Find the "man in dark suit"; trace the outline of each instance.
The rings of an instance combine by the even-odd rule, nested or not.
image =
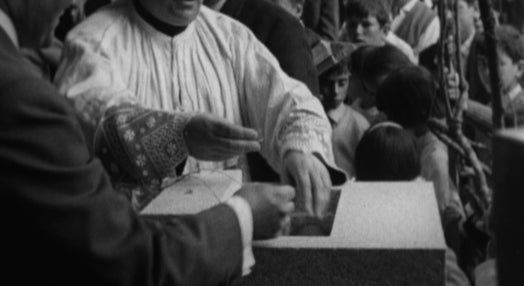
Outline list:
[[[294,195],[293,188],[262,185],[246,185],[229,201],[197,215],[178,218],[168,217],[158,220],[141,218],[132,210],[129,200],[115,192],[99,160],[90,156],[83,135],[70,107],[50,84],[42,80],[20,53],[19,48],[38,48],[49,43],[56,18],[70,4],[72,0],[0,0],[0,200],[3,204],[0,213],[3,230],[0,240],[0,251],[6,264],[2,267],[2,280],[18,285],[215,285],[231,283],[249,265],[245,253],[250,251],[251,238],[270,238],[277,233],[293,207],[290,201]],[[236,127],[209,120],[210,126],[221,126],[230,131]]]
[[[317,33],[323,38],[330,41],[337,41],[340,27],[340,5],[339,0],[306,0],[304,4],[304,9],[302,17],[305,25]]]
[[[254,33],[258,40],[262,42],[277,59],[283,70],[290,76],[306,84],[310,91],[315,95],[319,94],[318,76],[313,61],[311,52],[305,32],[304,26],[299,21],[278,6],[265,0],[204,0],[204,4],[229,16],[237,20],[245,25]],[[252,181],[275,182],[279,182],[281,177],[274,171],[259,153],[248,153],[247,157]]]

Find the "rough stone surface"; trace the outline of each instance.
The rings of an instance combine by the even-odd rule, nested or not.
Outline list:
[[[440,285],[444,285],[444,272],[445,244],[435,196],[432,185],[427,183],[350,183],[342,189],[331,235],[326,237],[283,237],[273,240],[255,243],[255,255],[258,261],[252,274],[240,284],[247,285]]]

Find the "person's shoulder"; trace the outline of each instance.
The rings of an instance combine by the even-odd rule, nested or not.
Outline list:
[[[217,12],[205,6],[202,6],[200,12],[195,21],[195,25],[200,29],[204,28],[209,29],[216,33],[224,35],[229,35],[233,37],[244,35],[250,31],[245,25],[227,15]]]
[[[370,124],[369,122],[361,113],[351,106],[347,105],[348,104],[343,103],[344,108],[344,112],[349,119],[350,120],[359,128],[363,130],[365,130],[369,128]]]
[[[424,13],[434,15],[432,16],[437,16],[437,15],[436,11],[430,8],[427,4],[423,3],[424,2],[417,1],[414,6],[414,9],[417,9],[423,11]]]
[[[523,112],[524,112],[524,89],[521,89],[519,93],[517,95],[513,101],[514,108],[518,110],[516,111]]]
[[[117,1],[116,3],[103,7],[76,26],[67,36],[66,41],[72,41],[80,39],[83,39],[91,41],[101,41],[112,34],[120,34],[122,29],[130,19],[131,9],[128,1]]]
[[[215,11],[202,5],[199,15],[198,15],[194,23],[198,37],[205,38],[213,37],[219,46],[227,51],[235,50],[241,47],[244,47],[257,40],[257,39],[249,28],[240,22],[224,14]]]

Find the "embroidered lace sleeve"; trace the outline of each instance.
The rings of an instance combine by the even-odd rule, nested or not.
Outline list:
[[[184,129],[191,117],[189,113],[171,113],[147,109],[131,104],[125,104],[109,108],[102,119],[96,133],[94,143],[95,152],[101,159],[106,169],[119,189],[124,190],[140,209],[159,192],[163,179],[168,178],[173,178],[177,176],[176,167],[184,162],[188,155],[187,147],[183,135]]]

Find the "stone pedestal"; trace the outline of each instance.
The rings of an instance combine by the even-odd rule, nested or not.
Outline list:
[[[283,237],[273,240],[255,243],[254,251],[257,261],[253,274],[243,281],[241,285],[408,285],[444,285],[444,274],[445,244],[435,196],[432,185],[427,183],[351,183],[342,188],[331,234],[324,237]]]
[[[414,183],[351,183],[344,186],[340,192],[338,204],[334,204],[333,210],[335,214],[331,230],[328,236],[286,236],[271,240],[254,243],[254,251],[257,263],[251,274],[238,284],[245,285],[415,285],[419,286],[426,285],[444,286],[444,274],[445,244],[437,204],[432,185],[428,183],[412,182]],[[145,214],[155,215],[171,213],[194,213],[205,207],[202,203],[203,199],[209,203],[209,207],[231,195],[241,180],[236,176],[232,184],[217,182],[226,178],[208,176],[209,182],[205,185],[201,181],[202,177],[194,180],[189,184],[171,187],[154,200],[144,211]],[[227,187],[219,194],[211,196],[204,191],[220,186]],[[198,206],[188,212],[187,207],[192,204]],[[185,196],[188,200],[182,201]]]

